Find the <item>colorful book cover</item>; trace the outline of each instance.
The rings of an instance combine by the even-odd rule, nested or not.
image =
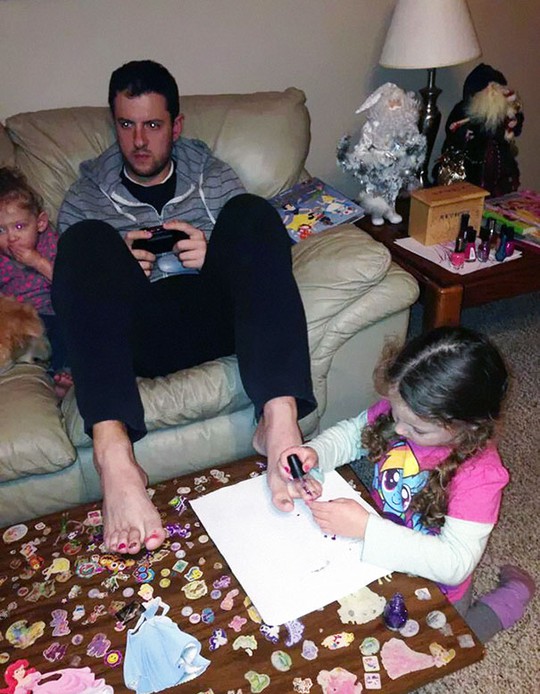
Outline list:
[[[511,193],[495,198],[486,199],[485,204],[485,208],[486,216],[492,216],[514,227],[517,233],[527,234],[528,231],[540,230],[540,193],[530,190],[524,190]]]
[[[279,212],[291,238],[295,243],[314,234],[342,223],[354,221],[364,216],[363,208],[326,183],[317,178],[312,178],[306,181],[299,183],[269,200]]]

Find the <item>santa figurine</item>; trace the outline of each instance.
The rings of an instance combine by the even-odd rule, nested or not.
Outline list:
[[[524,118],[520,96],[507,85],[507,81],[503,74],[489,65],[481,63],[466,78],[463,88],[463,99],[455,105],[446,123],[446,138],[443,144],[441,156],[434,169],[434,178],[439,186],[465,180],[489,191],[490,196],[496,197],[517,190],[520,182],[515,139],[521,132]]]

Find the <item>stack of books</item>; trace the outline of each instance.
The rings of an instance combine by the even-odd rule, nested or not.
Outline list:
[[[278,211],[292,241],[296,243],[317,233],[343,223],[356,221],[364,216],[363,208],[326,183],[317,178],[312,178],[297,184],[291,188],[275,196],[269,200]]]
[[[486,218],[493,218],[501,224],[505,224],[514,229],[516,240],[540,246],[540,193],[529,190],[524,190],[511,193],[498,197],[485,200],[485,207],[483,215]]]

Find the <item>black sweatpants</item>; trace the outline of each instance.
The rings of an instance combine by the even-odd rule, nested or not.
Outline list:
[[[125,423],[133,442],[146,434],[143,409],[135,378],[161,376],[220,357],[236,353],[243,385],[259,417],[265,403],[272,398],[288,395],[297,398],[299,419],[317,407],[312,388],[305,313],[292,271],[289,238],[275,209],[265,199],[244,193],[231,199],[220,212],[208,244],[205,262],[200,273],[174,276],[151,283],[116,230],[104,222],[93,220],[82,221],[69,228],[60,238],[54,272],[52,291],[53,307],[61,321],[74,380],[77,400],[87,433],[91,435],[93,425],[101,421],[116,420]]]

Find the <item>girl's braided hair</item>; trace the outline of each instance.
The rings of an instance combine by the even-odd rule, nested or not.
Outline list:
[[[427,483],[412,501],[412,510],[420,513],[423,524],[427,527],[442,527],[447,509],[447,489],[460,464],[484,448],[494,434],[496,421],[500,417],[502,405],[507,391],[509,378],[507,369],[500,353],[487,337],[462,327],[441,327],[412,340],[401,349],[394,343],[387,343],[374,374],[375,387],[381,395],[386,396],[391,388],[396,388],[400,396],[413,413],[421,418],[452,429],[455,434],[450,454],[430,473]],[[362,444],[368,451],[368,459],[375,464],[387,450],[390,441],[396,438],[392,414],[380,415],[375,422],[365,428],[362,434]]]

